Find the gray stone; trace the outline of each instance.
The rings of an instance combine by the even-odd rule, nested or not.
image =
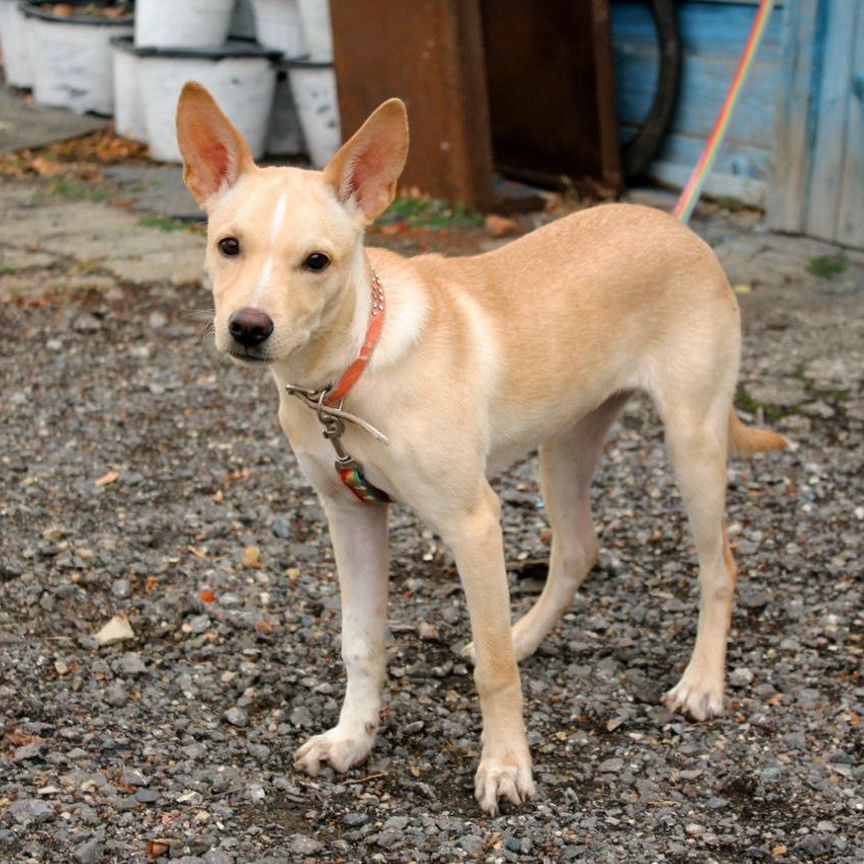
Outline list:
[[[132,586],[129,580],[121,578],[122,579],[117,579],[112,583],[111,594],[118,599],[127,599],[133,595]]]
[[[103,842],[97,838],[93,838],[80,845],[72,853],[73,861],[77,864],[95,864],[103,859]]]
[[[288,851],[295,854],[302,855],[312,855],[317,853],[323,849],[323,844],[303,834],[294,834],[288,845]]]
[[[50,803],[37,799],[25,799],[11,803],[6,812],[8,817],[10,817],[18,824],[26,827],[35,824],[40,824],[55,820],[54,808]]]
[[[247,725],[248,721],[248,715],[243,709],[236,706],[233,706],[224,713],[225,719],[231,724],[238,727],[243,727]]]

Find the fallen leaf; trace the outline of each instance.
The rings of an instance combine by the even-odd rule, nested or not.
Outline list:
[[[14,746],[21,746],[31,744],[38,744],[45,743],[46,739],[40,736],[23,733],[14,729],[6,732],[4,736],[7,741]]]
[[[130,625],[128,619],[125,615],[118,613],[93,636],[100,645],[105,646],[126,640],[135,638],[135,634]]]
[[[199,595],[200,600],[205,603],[211,603],[215,601],[216,597],[215,593],[210,590],[202,590]]]
[[[149,576],[144,587],[145,594],[152,594],[155,590],[159,582],[158,578],[154,576]]]
[[[168,854],[171,846],[177,843],[176,839],[163,838],[165,839],[152,839],[147,841],[147,854],[152,859],[160,858]]]
[[[206,560],[206,551],[203,547],[189,546],[187,548],[190,553],[195,557],[200,560]]]
[[[485,217],[484,226],[487,234],[492,237],[496,238],[506,236],[517,232],[519,226],[514,220],[494,214],[490,214]]]
[[[249,546],[244,549],[243,562],[242,561],[244,567],[252,569],[262,569],[263,565],[260,561],[260,549],[256,546]]]
[[[112,484],[118,480],[120,475],[117,471],[112,470],[101,476],[95,481],[95,485],[100,488]]]
[[[781,857],[786,855],[788,850],[786,846],[782,843],[777,845],[772,849],[771,854],[774,857]]]

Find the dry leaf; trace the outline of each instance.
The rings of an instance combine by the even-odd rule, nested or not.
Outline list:
[[[487,234],[494,238],[501,237],[516,233],[519,227],[514,220],[494,214],[488,214],[485,219],[484,226]]]
[[[100,488],[112,484],[118,480],[120,475],[117,471],[112,470],[101,476],[95,481],[95,485]]]
[[[178,840],[171,838],[165,838],[163,839],[152,839],[147,841],[147,854],[152,859],[160,858],[167,855],[172,845],[176,844]]]
[[[216,597],[215,593],[210,590],[202,590],[199,595],[200,600],[205,603],[211,603],[215,601]]]
[[[788,850],[786,846],[782,843],[777,845],[772,849],[771,854],[774,857],[781,857],[786,855]]]
[[[158,578],[154,576],[149,576],[144,587],[145,594],[152,594],[156,588],[159,582]]]
[[[244,549],[243,562],[242,561],[244,567],[252,569],[262,569],[263,565],[260,561],[260,549],[256,546],[249,546]]]
[[[136,638],[127,617],[118,613],[93,636],[99,644],[103,646],[126,640]]]
[[[189,546],[187,548],[190,553],[195,557],[200,560],[206,560],[206,551],[203,547]]]
[[[4,736],[9,743],[16,747],[31,744],[38,744],[45,743],[46,738],[36,735],[31,735],[14,729],[6,732]]]

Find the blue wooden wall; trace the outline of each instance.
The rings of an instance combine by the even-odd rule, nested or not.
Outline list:
[[[649,173],[654,179],[681,188],[696,164],[730,84],[754,20],[756,6],[751,2],[702,2],[687,0],[677,5],[684,52],[680,96],[670,132]],[[727,196],[764,206],[775,145],[775,110],[781,88],[781,47],[783,3],[777,4],[724,142],[704,191],[716,197]],[[646,3],[617,0],[611,5],[617,98],[622,140],[626,139],[649,110],[656,85],[658,54],[654,25]]]

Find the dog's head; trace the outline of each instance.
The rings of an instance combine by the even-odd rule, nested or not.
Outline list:
[[[208,215],[208,241],[205,265],[213,287],[215,302],[215,341],[219,350],[244,363],[270,363],[295,357],[334,319],[350,280],[365,277],[362,244],[364,228],[391,204],[407,154],[408,130],[405,106],[398,98],[384,102],[320,172],[286,167],[257,168],[245,140],[222,112],[210,93],[200,83],[188,82],[181,93],[177,114],[177,135],[184,162],[184,182]]]

